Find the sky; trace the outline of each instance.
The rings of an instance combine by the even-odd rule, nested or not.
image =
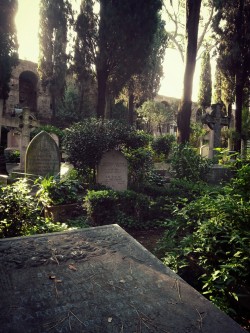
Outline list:
[[[16,23],[19,46],[19,58],[37,62],[39,53],[38,40],[39,18],[39,0],[18,0],[18,10],[15,21]],[[171,49],[167,49],[163,65],[164,71],[164,76],[161,81],[161,86],[158,94],[165,95],[163,96],[181,98],[183,87],[183,79],[184,67],[179,54],[176,50]],[[196,65],[196,70],[194,78],[193,95],[193,101],[196,101],[198,89],[200,72],[200,65],[199,61]]]

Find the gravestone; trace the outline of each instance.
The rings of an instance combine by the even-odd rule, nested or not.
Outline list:
[[[211,131],[209,146],[209,158],[213,158],[215,153],[214,147],[215,148],[220,148],[221,146],[220,142],[221,138],[221,128],[224,126],[229,126],[230,122],[230,117],[226,116],[222,109],[222,104],[218,103],[216,104],[212,104],[211,107],[212,110],[211,113],[206,113],[202,118],[202,122],[207,125],[208,125]]]
[[[118,191],[123,191],[127,189],[128,179],[128,163],[126,159],[121,152],[113,150],[103,154],[103,156],[98,166],[97,173],[97,183],[104,185]]]
[[[43,333],[47,332],[56,333],[82,332],[91,333],[158,333],[162,332],[173,333],[236,333],[245,332],[240,326],[211,303],[152,255],[121,228],[117,224],[100,227],[68,232],[7,239],[0,240],[0,284],[1,288],[0,309],[0,331],[6,333]]]
[[[58,147],[54,139],[46,132],[42,131],[35,136],[29,144],[26,152],[25,163],[25,173],[40,176],[57,176],[60,172],[60,155]]]

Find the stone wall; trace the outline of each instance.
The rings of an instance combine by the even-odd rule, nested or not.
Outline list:
[[[13,69],[12,74],[10,81],[10,90],[9,97],[6,101],[3,112],[3,117],[9,117],[13,116],[13,112],[15,107],[20,108],[28,106],[30,108],[36,119],[39,119],[40,123],[49,123],[51,118],[52,112],[50,108],[50,97],[48,91],[43,91],[39,77],[37,69],[37,64],[30,61],[24,60],[19,60],[19,65]]]

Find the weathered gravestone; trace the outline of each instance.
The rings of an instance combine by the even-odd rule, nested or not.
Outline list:
[[[127,189],[128,179],[128,163],[126,159],[121,152],[113,150],[112,151],[106,152],[103,156],[98,166],[97,173],[97,183],[104,185],[118,191],[122,191]]]
[[[211,133],[209,145],[209,157],[213,159],[215,152],[214,148],[220,148],[221,146],[221,129],[224,125],[228,127],[230,123],[230,117],[226,116],[222,109],[222,104],[219,103],[211,105],[211,109],[212,109],[211,113],[206,113],[202,118],[202,123],[207,124],[211,131]]]
[[[33,138],[29,144],[26,152],[25,163],[25,173],[35,175],[46,177],[44,176],[55,176],[59,174],[60,170],[60,155],[58,147],[56,143],[52,137],[46,132],[42,131]]]
[[[0,282],[1,287],[0,310],[0,331],[6,333],[43,333],[47,332],[56,333],[80,332],[93,333],[154,333],[166,332],[171,333],[235,333],[245,332],[239,325],[217,308],[164,265],[116,224],[77,231],[0,240]]]

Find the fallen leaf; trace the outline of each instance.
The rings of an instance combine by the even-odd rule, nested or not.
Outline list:
[[[53,279],[51,280],[56,279],[56,276],[54,275],[49,275],[49,279]]]
[[[70,263],[68,267],[70,270],[77,271],[77,268],[73,265],[71,264]]]
[[[125,283],[125,280],[121,279],[123,280],[118,281],[121,283]]]

